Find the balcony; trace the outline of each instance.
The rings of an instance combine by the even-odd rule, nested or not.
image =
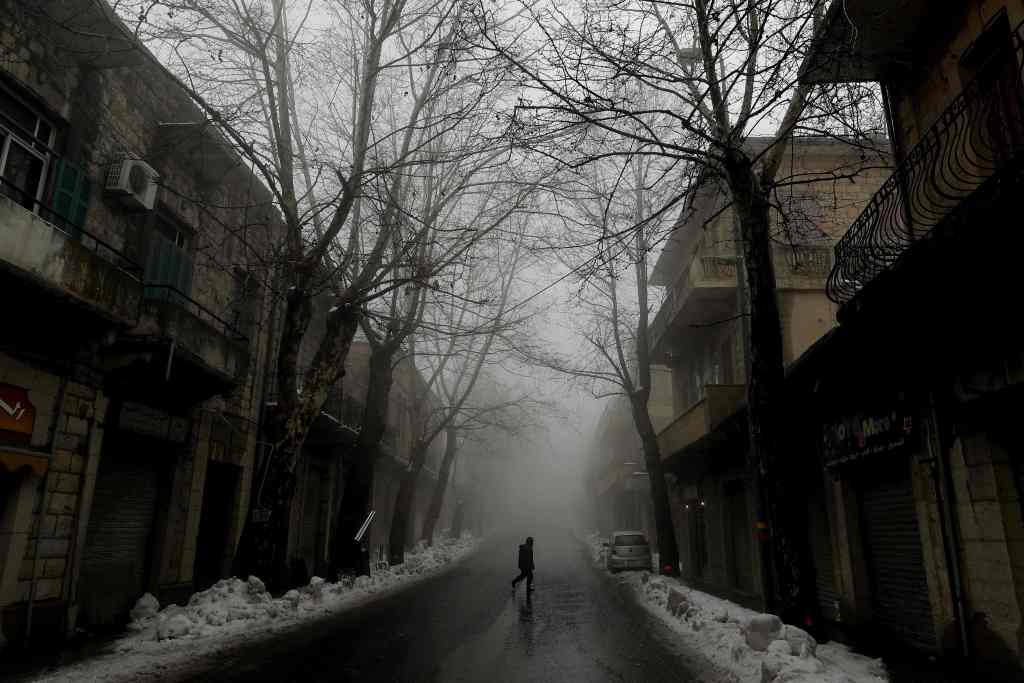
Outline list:
[[[131,326],[137,319],[142,295],[141,268],[117,249],[78,226],[71,227],[75,234],[58,227],[57,223],[68,223],[43,205],[36,203],[38,213],[31,212],[21,204],[0,193],[0,264],[20,279],[26,279],[115,326]],[[53,222],[42,217],[52,218]]]
[[[151,397],[155,395],[167,400],[177,397],[191,402],[230,392],[243,378],[248,368],[248,341],[230,324],[201,304],[173,287],[165,285],[147,285],[138,324],[120,337],[108,351],[108,368],[112,374],[112,382],[129,395]]]
[[[306,443],[310,446],[318,446],[330,449],[340,446],[347,446],[354,443],[362,424],[364,408],[361,401],[345,395],[339,387],[333,387],[330,392],[311,428]]]
[[[733,256],[706,253],[702,247],[668,290],[666,298],[649,326],[649,341],[652,352],[657,358],[668,351],[667,338],[671,332],[680,330],[691,324],[728,316],[735,303],[736,276],[737,258]]]
[[[1024,170],[1024,91],[1021,86],[1020,57],[1024,47],[1021,25],[1013,31],[1005,49],[988,59],[985,79],[974,79],[948,106],[877,192],[835,248],[835,264],[827,282],[827,295],[840,306],[840,321],[863,309],[865,294],[880,287],[882,282],[899,280],[921,290],[912,303],[916,309],[929,299],[938,306],[943,297],[960,297],[965,284],[1016,267],[1004,262],[1015,249],[1009,242],[1018,238],[1001,215],[1018,201]]]
[[[933,0],[904,0],[895,4],[892,0],[832,1],[802,69],[801,80],[811,83],[861,82],[883,80],[895,72],[911,68],[927,51],[920,48],[926,38],[931,40],[951,22],[951,16],[966,11],[967,3],[943,3],[940,11]]]
[[[633,462],[616,462],[608,465],[600,475],[594,481],[594,492],[596,496],[602,496],[615,489],[622,491],[642,490],[648,486],[647,475],[642,461],[642,456],[638,453],[635,457],[637,461]]]
[[[693,331],[691,326],[727,319],[736,313],[737,261],[736,256],[707,253],[702,246],[668,292],[666,299],[650,325],[649,331],[650,347],[655,357],[661,357],[670,350],[670,336],[684,336]],[[816,245],[792,245],[774,244],[773,249],[773,262],[775,267],[777,288],[782,289],[822,289],[832,266],[832,255],[829,247]]]
[[[710,434],[727,419],[736,413],[745,401],[745,385],[706,385],[704,397],[677,418],[658,434],[658,441],[662,459],[666,460],[703,439]]]

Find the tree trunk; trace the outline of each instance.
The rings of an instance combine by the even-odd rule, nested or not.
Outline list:
[[[368,385],[361,428],[355,444],[349,455],[348,475],[344,482],[344,489],[338,512],[335,519],[331,550],[330,575],[335,581],[340,573],[365,573],[366,569],[363,562],[362,545],[354,539],[371,508],[374,471],[380,449],[380,443],[386,428],[390,393],[393,382],[393,350],[386,345],[373,350],[370,358]]]
[[[759,513],[759,522],[767,522],[771,543],[770,551],[775,587],[766,597],[771,607],[789,622],[802,623],[802,617],[809,615],[808,600],[813,594],[805,585],[810,578],[805,518],[797,502],[803,501],[793,483],[799,481],[798,472],[789,471],[796,459],[784,457],[784,362],[781,320],[777,297],[770,234],[770,201],[749,160],[741,152],[733,151],[726,163],[726,172],[742,234],[750,313],[750,373],[747,383],[748,425],[750,441],[749,461],[758,473],[763,508]]]
[[[656,531],[658,538],[659,572],[677,577],[680,573],[678,548],[675,536],[667,485],[662,464],[660,448],[657,441],[657,435],[648,411],[646,397],[630,396],[631,405],[636,428],[640,437],[649,481]]]
[[[449,478],[457,452],[456,439],[457,431],[454,427],[450,427],[445,430],[446,440],[446,446],[437,480],[423,525],[421,540],[425,541],[428,546],[432,545],[436,525],[439,519]]]
[[[341,306],[328,320],[324,338],[304,379],[304,394],[300,397],[296,388],[298,344],[303,336],[296,331],[309,325],[310,298],[298,290],[292,290],[287,303],[285,332],[281,343],[291,345],[279,353],[278,386],[287,392],[279,395],[277,408],[268,416],[267,430],[272,447],[265,456],[254,478],[249,508],[233,564],[233,573],[240,576],[258,575],[274,589],[283,586],[287,576],[287,542],[291,503],[294,495],[295,469],[300,461],[306,436],[332,389],[344,374],[344,366],[358,323],[358,311]]]
[[[460,538],[462,534],[465,516],[465,509],[466,505],[463,500],[457,500],[453,516],[452,529],[452,534],[453,538]]]
[[[414,502],[417,482],[426,460],[429,444],[419,440],[412,449],[409,466],[403,475],[395,501],[389,540],[389,561],[392,566],[403,563],[408,531],[412,516],[412,507]]]

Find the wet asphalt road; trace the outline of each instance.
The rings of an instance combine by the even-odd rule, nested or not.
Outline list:
[[[567,531],[535,534],[535,592],[528,597],[522,584],[514,596],[509,583],[514,576],[518,537],[491,537],[479,550],[450,571],[320,623],[223,656],[216,667],[190,680],[243,681],[535,681],[539,682],[600,681],[688,682],[697,679],[687,673],[685,660],[671,651],[668,631],[631,602],[623,587],[591,566],[585,550]]]

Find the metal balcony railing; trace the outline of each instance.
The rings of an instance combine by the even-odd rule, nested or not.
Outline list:
[[[222,335],[239,344],[248,344],[248,339],[239,330],[206,307],[171,285],[160,285],[146,284],[144,290],[144,298],[149,301],[158,301],[170,303],[183,309],[196,318],[203,321],[215,329]]]
[[[120,250],[59,213],[50,205],[31,196],[19,187],[0,175],[0,195],[6,196],[14,202],[22,206],[25,210],[35,214],[71,238],[77,240],[86,248],[125,273],[128,277],[141,282],[143,268]]]
[[[868,282],[895,265],[914,244],[933,235],[952,216],[970,207],[967,200],[987,186],[993,188],[1008,169],[1019,167],[1024,148],[1024,99],[1021,86],[1021,57],[1024,52],[1024,23],[1012,30],[1005,47],[991,55],[973,79],[929,128],[875,195],[835,248],[835,264],[829,276],[826,291],[834,302],[844,304],[854,298]]]

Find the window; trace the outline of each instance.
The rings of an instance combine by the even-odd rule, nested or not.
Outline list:
[[[644,535],[640,534],[621,534],[614,537],[613,545],[618,546],[644,546],[648,545],[647,541]]]
[[[960,62],[961,77],[965,84],[975,80],[980,95],[970,122],[974,127],[972,145],[983,147],[979,152],[984,163],[984,153],[991,154],[997,167],[1009,162],[1024,142],[1024,96],[1014,48],[1013,33],[1004,7],[989,22],[981,34],[962,56]]]
[[[31,211],[37,210],[38,202],[42,199],[54,135],[54,128],[49,122],[6,88],[0,85],[0,192]]]
[[[147,297],[154,299],[167,299],[172,296],[171,292],[175,291],[186,296],[191,296],[191,289],[193,269],[193,261],[190,250],[193,234],[169,215],[157,211],[153,218],[146,255],[144,280],[147,286]]]

